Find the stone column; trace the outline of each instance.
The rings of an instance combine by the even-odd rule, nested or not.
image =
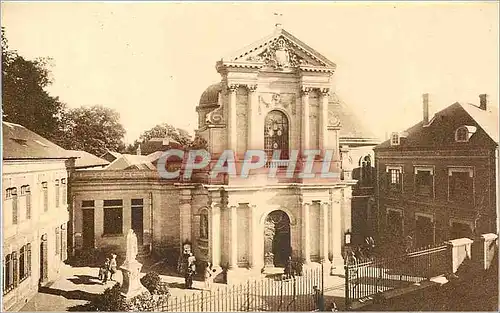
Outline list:
[[[187,241],[192,243],[191,228],[191,220],[192,214],[191,209],[191,190],[187,189],[182,189],[180,192],[180,203],[179,207],[180,225],[180,239],[181,237],[180,247],[182,250],[182,245]]]
[[[211,207],[210,222],[210,231],[209,235],[210,251],[210,256],[211,262],[214,266],[219,267],[221,262],[221,232],[220,225],[221,221],[220,208],[220,203],[213,203]]]
[[[342,209],[344,220],[344,231],[348,231],[348,230],[352,232],[351,213],[352,215],[351,199],[352,201],[352,190],[350,186],[343,188],[343,194]]]
[[[324,263],[329,263],[329,229],[328,225],[329,211],[329,203],[321,203],[320,206],[320,257]]]
[[[248,85],[248,112],[247,116],[248,120],[247,123],[248,139],[247,146],[247,150],[258,149],[256,139],[256,129],[258,126],[256,115],[257,111],[257,94],[256,90],[258,85]]]
[[[320,113],[319,116],[319,147],[323,154],[328,147],[328,138],[327,134],[328,118],[328,111],[329,93],[329,89],[324,87],[321,91]]]
[[[238,259],[238,219],[237,215],[238,205],[232,205],[227,208],[230,210],[230,256],[229,265],[232,270],[238,267],[237,263]]]
[[[310,145],[310,116],[309,97],[309,93],[311,89],[312,88],[304,87],[302,89],[302,115],[303,113],[302,120],[302,152],[305,150],[309,149]]]
[[[259,218],[256,205],[249,205],[249,209],[251,210],[250,215],[250,256],[249,261],[250,259],[250,265],[251,269],[260,270],[264,266],[263,257],[262,252],[263,254],[263,230],[259,226]]]
[[[228,149],[236,153],[237,145],[237,112],[236,93],[239,85],[235,84],[231,84],[227,86],[229,91],[228,116]]]
[[[302,248],[302,255],[304,260],[304,264],[308,264],[311,262],[310,257],[310,204],[308,203],[303,203],[302,206],[302,241],[303,239]]]
[[[331,231],[332,265],[332,272],[339,273],[343,273],[344,269],[343,270],[344,261],[342,255],[343,233],[343,227],[341,221],[341,195],[339,189],[334,189],[332,197],[331,214],[330,213],[331,221]]]

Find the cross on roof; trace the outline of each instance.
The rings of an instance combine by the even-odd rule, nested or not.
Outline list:
[[[283,14],[278,12],[274,12],[275,19],[276,21],[275,26],[278,27],[282,27],[282,18]]]

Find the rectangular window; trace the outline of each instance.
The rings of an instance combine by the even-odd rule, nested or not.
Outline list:
[[[42,182],[42,186],[43,200],[43,204],[44,212],[47,212],[48,210],[48,186],[47,182]]]
[[[14,289],[14,281],[13,277],[14,272],[13,269],[13,265],[12,254],[9,254],[5,256],[4,263],[4,272],[3,279],[4,277],[3,295],[7,294],[9,292]]]
[[[472,204],[474,196],[473,183],[473,172],[472,168],[449,168],[448,178],[449,188],[449,199],[450,201],[467,203]]]
[[[104,200],[104,234],[113,235],[117,235],[122,234],[123,230],[123,200]]]
[[[402,167],[387,166],[386,171],[388,174],[388,187],[389,191],[394,192],[401,192],[402,190]]]
[[[67,203],[67,191],[66,178],[62,178],[61,180],[62,190],[62,201],[63,205],[66,205]]]
[[[61,247],[60,246],[61,238],[60,238],[61,236],[59,227],[56,227],[55,230],[55,249],[55,254],[58,255],[60,254]]]
[[[25,205],[26,219],[30,219],[31,217],[31,199],[30,186],[28,185],[23,185],[25,186],[21,186],[21,196],[24,196],[25,198]]]
[[[401,238],[403,235],[403,220],[402,211],[393,209],[388,209],[387,212],[386,220],[388,232],[391,237],[396,240]]]
[[[17,192],[17,188],[10,188],[12,189],[11,193],[12,199],[12,223],[15,224],[13,225],[18,224],[18,215],[19,217],[18,208],[18,201]]]
[[[433,196],[433,170],[431,169],[415,169],[415,180],[416,194],[418,195],[429,196]]]
[[[59,181],[57,178],[55,181],[55,207],[57,208],[59,207],[60,197],[60,186]]]
[[[28,257],[30,257],[30,252],[28,255],[28,245],[24,245],[26,246],[21,247],[19,254],[20,254],[19,259],[19,278],[20,282],[24,281],[27,277],[28,278],[31,272],[29,268],[30,268],[30,263],[32,262],[28,262]]]

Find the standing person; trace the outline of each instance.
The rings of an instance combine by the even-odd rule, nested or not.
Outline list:
[[[103,284],[107,284],[109,265],[110,267],[110,260],[111,259],[107,258],[106,259],[102,266],[100,267],[99,272],[99,280],[101,280]]]
[[[210,290],[212,289],[212,286],[215,275],[216,270],[214,269],[213,268],[211,263],[207,261],[207,265],[205,269],[205,273],[204,277],[205,281],[205,289]]]
[[[289,256],[287,260],[287,262],[284,270],[285,278],[288,279],[289,279],[295,276],[294,269],[293,270],[293,265],[291,256]]]
[[[195,263],[196,259],[192,253],[189,253],[189,256],[187,260],[188,264],[185,279],[185,284],[187,289],[192,289],[193,279],[193,278],[196,273],[196,267]]]
[[[113,276],[117,271],[117,267],[116,254],[112,254],[112,259],[110,261],[109,268],[110,276],[110,280],[114,281]]]

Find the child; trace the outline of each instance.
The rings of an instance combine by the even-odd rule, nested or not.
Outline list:
[[[205,289],[210,290],[212,289],[213,279],[214,281],[216,269],[214,269],[212,268],[212,264],[209,262],[207,262],[207,266],[205,270],[205,277],[204,275],[205,281]]]
[[[100,267],[99,272],[99,280],[101,280],[104,285],[107,282],[109,265],[110,265],[110,259],[108,258],[107,257],[103,265]]]
[[[117,271],[117,267],[116,254],[112,254],[112,259],[111,259],[109,264],[110,280],[114,281],[113,276]]]

